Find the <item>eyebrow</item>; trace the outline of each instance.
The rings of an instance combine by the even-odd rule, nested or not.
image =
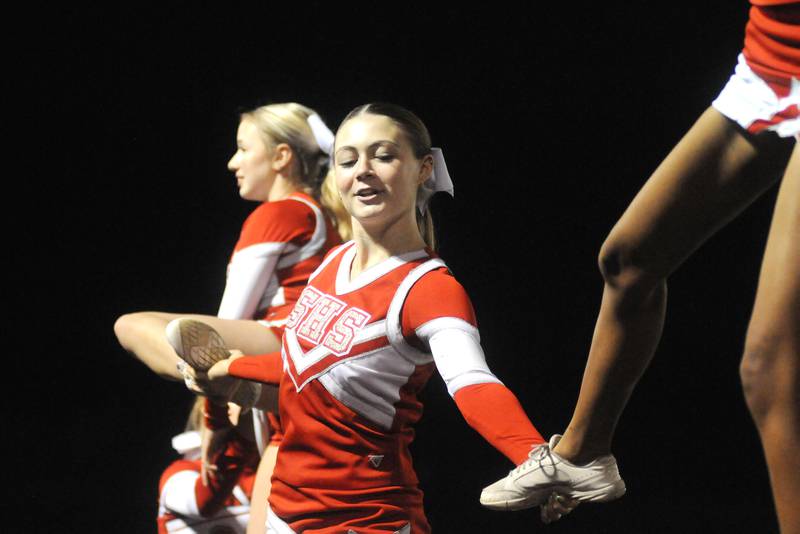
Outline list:
[[[386,144],[394,146],[398,148],[401,146],[397,143],[389,140],[380,140],[370,144],[367,148],[370,149],[376,148]],[[355,147],[347,145],[349,146],[343,146],[337,149],[335,153],[337,153],[343,150],[349,149],[350,150],[355,150]]]

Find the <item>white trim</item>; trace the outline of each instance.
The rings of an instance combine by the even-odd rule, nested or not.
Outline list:
[[[431,320],[416,328],[415,332],[420,339],[425,342],[434,334],[440,330],[453,329],[461,330],[473,336],[480,343],[480,336],[479,331],[475,326],[460,318],[454,317],[440,317]]]
[[[232,491],[233,496],[242,504],[240,505],[248,506],[251,504],[249,499],[242,488],[237,484]]]
[[[266,417],[263,411],[257,408],[252,408],[252,418],[254,435],[259,455],[262,456],[267,445],[265,438],[265,430],[268,426]]]
[[[288,322],[288,317],[283,319],[275,320],[258,320],[257,322],[263,326],[268,327],[283,327]]]
[[[191,470],[181,470],[171,475],[167,480],[162,489],[160,502],[168,511],[191,517],[200,517],[195,495],[195,485],[200,476],[199,472]]]
[[[355,244],[354,241],[349,241],[333,249],[317,268],[309,277],[309,283],[334,259],[342,252],[346,250]]]
[[[286,522],[281,519],[273,512],[268,503],[267,507],[266,530],[266,534],[297,534]]]
[[[327,347],[319,345],[304,353],[293,329],[287,329],[284,334],[285,342],[299,379],[301,374],[310,367],[327,357],[333,354]],[[385,319],[364,327],[357,335],[351,348],[351,352],[358,344],[385,336]],[[326,373],[336,366],[346,361],[363,357],[385,348],[384,346],[373,350],[351,356],[344,356],[337,362],[332,364],[313,376],[306,379],[299,384],[291,371],[288,372],[298,392],[310,381]],[[298,365],[298,360],[293,354],[299,355],[303,365]]]
[[[172,533],[191,534],[195,534],[199,532],[214,532],[215,528],[224,526],[234,530],[243,532],[249,520],[250,510],[250,506],[232,506],[224,509],[215,516],[208,518],[192,518],[188,522],[181,518],[177,518],[167,521],[165,525],[167,532]]]
[[[400,284],[389,306],[386,317],[387,333],[387,338],[392,346],[403,356],[418,365],[430,362],[431,358],[430,354],[423,352],[408,344],[402,333],[401,316],[402,307],[413,285],[427,273],[442,267],[446,267],[444,261],[438,258],[432,258],[413,269]]]
[[[298,201],[310,207],[315,215],[316,224],[314,232],[309,242],[298,249],[283,256],[279,261],[277,265],[278,270],[294,265],[319,253],[326,241],[327,235],[327,231],[324,214],[315,204],[303,198],[290,195],[287,199]]]
[[[484,353],[475,333],[459,327],[438,330],[432,333],[428,341],[438,372],[446,384],[448,393],[452,396],[461,388],[471,385],[486,383],[502,383],[490,370],[486,361]]]
[[[318,382],[335,398],[364,417],[387,430],[391,429],[396,415],[396,406],[401,398],[400,391],[414,373],[417,365],[404,358],[398,358],[397,351],[389,344],[374,350],[354,356],[337,364],[330,366],[327,371],[318,378]],[[381,379],[377,380],[372,376],[378,371],[381,375]]]
[[[279,255],[283,253],[287,244],[282,242],[262,242],[247,246],[233,253],[231,262],[237,257],[249,259],[254,258],[259,258],[272,255]]]
[[[191,456],[198,457],[200,452],[201,444],[201,439],[199,431],[187,431],[173,437],[171,443],[176,452],[185,456]]]
[[[288,347],[291,354],[295,369],[299,375],[312,366],[333,353],[330,349],[320,344],[307,352],[304,352],[297,338],[297,335],[293,329],[286,329],[285,334]],[[351,346],[351,351],[357,344],[372,340],[385,335],[385,321],[381,320],[368,325],[360,330],[356,335]],[[294,358],[295,354],[299,358]]]
[[[395,269],[409,262],[422,258],[427,257],[428,253],[423,249],[389,257],[377,264],[372,266],[358,274],[355,278],[351,280],[350,275],[353,261],[357,252],[355,247],[351,247],[345,253],[338,267],[335,283],[335,295],[341,295],[355,291],[366,286]]]
[[[279,285],[275,276],[275,268],[285,244],[281,243],[258,243],[242,249],[234,253],[228,266],[225,289],[221,299],[217,316],[224,319],[251,319],[258,310],[260,304],[266,299],[270,301]],[[268,296],[269,291],[273,294]]]
[[[747,63],[743,54],[739,54],[734,73],[716,99],[712,103],[712,107],[747,130],[757,120],[769,121],[778,113],[782,112],[792,105],[800,105],[800,80],[796,77],[791,77],[789,94],[784,97],[779,97],[768,84],[753,71]],[[775,132],[781,137],[791,137],[800,133],[800,118],[785,120],[777,124],[766,127],[765,130]]]

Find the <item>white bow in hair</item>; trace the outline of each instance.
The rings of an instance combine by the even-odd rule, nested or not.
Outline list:
[[[417,196],[417,208],[423,214],[427,211],[427,207],[432,196],[437,192],[445,192],[454,197],[454,187],[445,162],[441,148],[432,147],[431,154],[433,158],[433,169],[431,175],[421,186]]]
[[[316,114],[312,114],[306,119],[311,129],[317,143],[321,150],[326,154],[331,155],[334,144],[334,134],[324,123],[320,117]]]

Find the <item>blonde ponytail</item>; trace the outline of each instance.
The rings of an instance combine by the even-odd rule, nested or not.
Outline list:
[[[331,219],[338,233],[343,241],[349,241],[352,237],[352,231],[351,216],[346,210],[341,200],[336,184],[333,170],[329,170],[320,187],[319,196],[319,201]]]

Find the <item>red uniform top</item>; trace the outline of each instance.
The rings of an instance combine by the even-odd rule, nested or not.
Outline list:
[[[294,192],[285,199],[261,204],[246,218],[229,264],[225,291],[221,301],[218,316],[227,319],[259,319],[265,321],[280,340],[286,319],[306,284],[309,277],[320,264],[327,252],[342,241],[315,198],[301,192]],[[282,436],[280,422],[274,414],[266,412],[271,431],[270,441],[277,444]]]
[[[390,258],[350,280],[350,270],[357,247],[347,244],[333,250],[313,276],[287,321],[282,350],[284,372],[280,388],[280,412],[284,434],[272,481],[270,505],[275,514],[297,532],[309,530],[319,533],[345,532],[350,527],[361,534],[409,528],[416,533],[430,532],[422,506],[422,498],[408,448],[414,434],[412,427],[423,411],[417,395],[437,366],[452,395],[478,390],[489,406],[497,397],[505,407],[508,397],[489,395],[492,387],[508,393],[516,406],[505,411],[522,413],[511,429],[502,428],[509,456],[515,463],[525,457],[531,446],[543,441],[525,416],[512,394],[489,372],[482,355],[470,360],[471,340],[478,337],[474,313],[466,293],[441,262],[422,250]],[[465,405],[479,406],[471,411],[481,423],[473,426],[483,434],[482,424],[489,418],[481,415],[480,402],[474,403],[467,394]],[[442,341],[441,332],[449,349],[430,349]]]
[[[268,321],[271,325],[281,327],[305,285],[310,274],[318,267],[327,251],[341,241],[316,200],[302,192],[295,192],[283,200],[263,203],[250,214],[244,223],[228,267],[228,277],[218,316],[230,319],[262,319]]]
[[[791,77],[800,77],[800,2],[785,0],[751,0],[752,5],[745,31],[744,55],[750,68],[770,85],[780,97],[788,95]]]
[[[186,452],[184,459],[175,461],[163,472],[159,484],[159,511],[157,522],[159,534],[178,532],[212,533],[219,532],[243,532],[248,520],[250,503],[259,456],[254,444],[235,433],[225,449],[210,459],[218,468],[210,478],[208,486],[204,485],[200,477],[201,461],[192,457],[199,454],[200,436],[194,431],[177,437],[182,438],[196,438],[197,448]]]

